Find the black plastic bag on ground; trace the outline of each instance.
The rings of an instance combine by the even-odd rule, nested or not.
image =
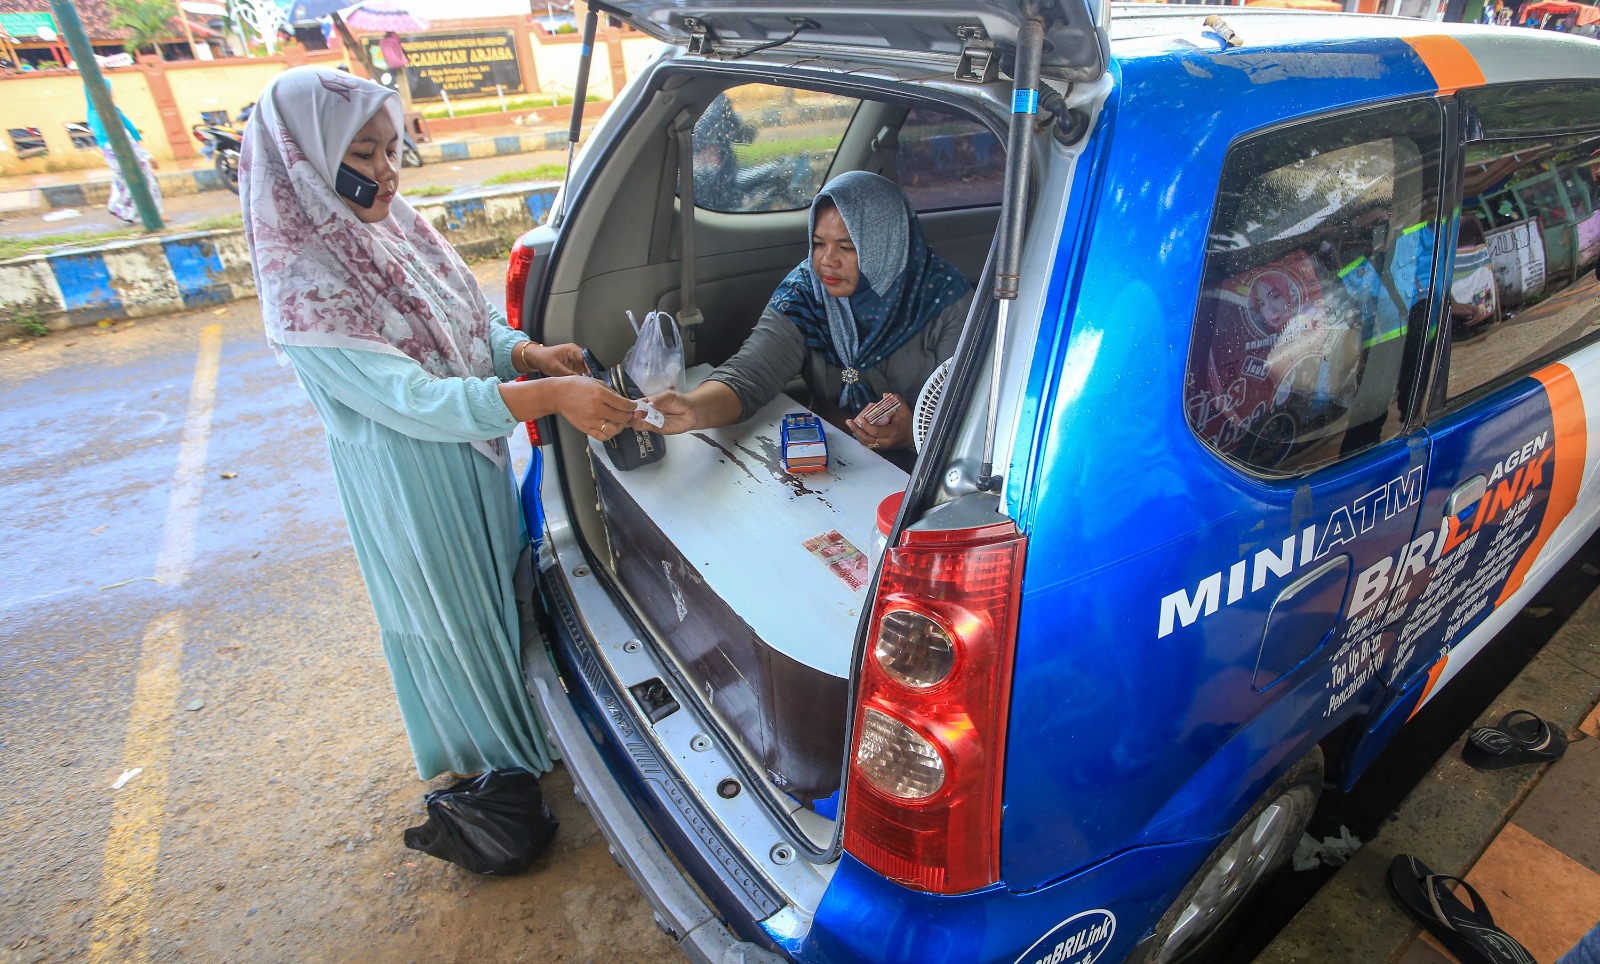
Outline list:
[[[537,777],[523,768],[486,772],[425,796],[429,818],[422,826],[409,828],[404,832],[404,846],[454,863],[470,871],[486,875],[512,875],[524,872],[549,844],[559,826],[544,801]]]

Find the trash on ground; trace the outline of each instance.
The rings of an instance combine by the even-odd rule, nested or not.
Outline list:
[[[428,820],[422,825],[404,830],[405,846],[456,864],[472,872],[489,875],[511,875],[523,872],[549,846],[558,826],[542,796],[537,777],[523,768],[492,770],[425,795]]]
[[[220,474],[221,479],[233,479],[238,477],[238,473],[233,471],[225,471]]]
[[[1323,865],[1334,867],[1342,866],[1362,845],[1362,841],[1351,833],[1347,827],[1340,825],[1338,837],[1325,837],[1319,842],[1308,834],[1303,835],[1293,854],[1292,862],[1295,871],[1308,871]]]
[[[205,701],[202,699],[195,699],[189,703],[186,707],[188,711],[193,712],[202,709],[205,705]]]
[[[142,772],[142,767],[135,767],[124,772],[109,786],[113,790],[119,790],[128,784],[131,780]]]
[[[81,216],[81,212],[76,209],[69,208],[56,210],[42,215],[41,220],[48,222],[54,222],[76,218]]]

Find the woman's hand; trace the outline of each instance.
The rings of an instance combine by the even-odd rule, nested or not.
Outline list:
[[[560,415],[581,432],[597,440],[606,441],[630,425],[634,411],[634,403],[613,392],[598,380],[585,376],[556,376],[532,381],[520,381],[500,384],[499,389],[513,417],[519,421],[531,421],[552,414]]]
[[[581,347],[572,343],[545,346],[530,344],[523,354],[531,369],[547,376],[582,375],[588,374]]]
[[[629,426],[635,413],[634,403],[612,391],[598,380],[585,376],[559,376],[556,380],[559,384],[560,393],[556,400],[556,412],[585,434],[600,441],[608,440]]]
[[[632,427],[639,430],[651,431],[666,435],[680,434],[697,427],[697,413],[689,395],[669,390],[642,399],[654,408],[666,421],[659,428],[647,422],[643,411],[635,411]]]
[[[847,419],[845,425],[859,442],[872,450],[887,450],[911,447],[913,440],[911,410],[900,397],[888,392],[885,397],[896,399],[900,404],[894,408],[888,420],[879,426],[860,418]]]

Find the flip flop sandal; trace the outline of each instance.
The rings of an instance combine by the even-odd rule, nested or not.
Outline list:
[[[1392,860],[1387,877],[1388,890],[1397,902],[1463,964],[1535,964],[1534,958],[1516,941],[1495,925],[1491,914],[1478,893],[1465,881],[1452,876],[1435,874],[1415,856],[1400,854]],[[1446,886],[1455,883],[1471,899],[1472,907],[1465,905]]]
[[[1528,710],[1515,710],[1505,716],[1496,727],[1478,727],[1469,732],[1462,754],[1464,761],[1479,770],[1492,770],[1527,764],[1537,764],[1555,760],[1563,754],[1567,745],[1565,735]]]

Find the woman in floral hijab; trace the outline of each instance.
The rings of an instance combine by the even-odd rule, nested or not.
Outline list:
[[[551,752],[520,676],[520,631],[511,579],[528,543],[506,457],[505,438],[518,422],[557,413],[594,438],[606,439],[628,424],[633,405],[584,376],[577,346],[539,346],[508,326],[487,303],[463,260],[399,195],[401,113],[395,92],[344,73],[305,66],[276,77],[259,101],[242,146],[240,185],[246,233],[267,336],[280,358],[292,365],[326,428],[331,463],[356,555],[373,604],[419,777],[517,767],[540,773],[551,767]],[[364,205],[334,190],[342,167],[376,184]],[[515,382],[529,372],[548,377]]]

